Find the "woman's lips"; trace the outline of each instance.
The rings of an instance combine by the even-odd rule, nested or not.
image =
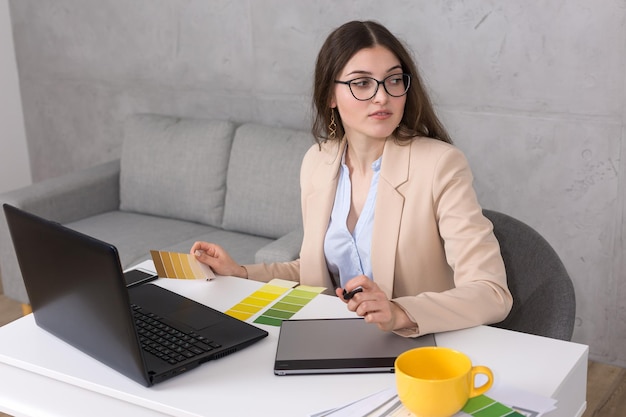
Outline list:
[[[388,118],[392,116],[392,113],[387,111],[377,111],[375,112],[370,114],[369,117],[379,120],[383,120]]]

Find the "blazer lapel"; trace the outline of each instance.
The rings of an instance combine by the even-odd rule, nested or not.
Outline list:
[[[396,189],[408,180],[410,150],[408,148],[412,144],[398,145],[392,137],[386,140],[383,156],[375,206],[375,216],[373,228],[372,247],[372,268],[374,280],[390,299],[393,295],[395,265],[397,246],[404,203],[404,196]]]

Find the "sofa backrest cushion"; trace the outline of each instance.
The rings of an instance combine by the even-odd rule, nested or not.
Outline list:
[[[299,177],[301,162],[306,152],[314,142],[312,135],[307,132],[283,128],[265,126],[257,124],[243,124],[236,130],[231,153],[227,179],[227,190],[223,225],[224,229],[248,233],[271,238],[278,238],[302,226]]]
[[[196,119],[182,119],[173,117],[154,115],[136,115],[128,118],[125,124],[121,160],[120,183],[120,209],[130,211],[197,222],[220,227],[223,217],[227,166],[229,158],[235,126],[233,122]]]

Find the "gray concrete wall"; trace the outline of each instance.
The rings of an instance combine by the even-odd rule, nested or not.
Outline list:
[[[0,124],[1,128],[0,133],[0,192],[8,191],[27,185],[32,182],[21,101],[16,60],[11,25],[8,0],[0,0]]]
[[[624,209],[626,92],[626,0],[515,1],[461,0],[346,1],[236,0],[210,1],[176,0],[47,0],[10,1],[33,178],[39,180],[115,158],[121,153],[120,121],[131,112],[147,112],[259,122],[308,129],[312,70],[317,51],[331,29],[351,19],[377,19],[406,41],[414,52],[440,114],[473,166],[479,198],[485,207],[505,212],[532,225],[551,242],[571,273],[577,294],[577,318],[574,340],[591,345],[591,358],[626,366],[626,343]]]

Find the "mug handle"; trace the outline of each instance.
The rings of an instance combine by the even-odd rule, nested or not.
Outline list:
[[[469,397],[472,398],[483,394],[490,389],[493,383],[493,376],[492,372],[489,367],[483,366],[474,366],[471,370],[471,386],[470,393]],[[487,376],[488,380],[482,385],[478,387],[475,386],[475,378],[477,374],[482,374]]]

